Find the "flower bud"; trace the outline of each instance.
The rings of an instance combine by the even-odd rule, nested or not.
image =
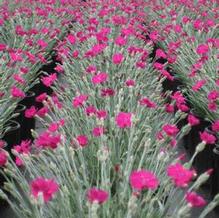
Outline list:
[[[202,142],[198,144],[196,148],[196,152],[198,153],[204,150],[206,145],[206,144],[203,140]]]

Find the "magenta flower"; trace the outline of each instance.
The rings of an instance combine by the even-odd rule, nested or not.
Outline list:
[[[87,101],[88,97],[87,95],[80,95],[78,96],[77,96],[74,98],[72,103],[74,108],[77,108],[83,106],[83,104]]]
[[[42,101],[46,100],[47,96],[47,93],[43,93],[41,94],[35,98],[36,102],[44,102]]]
[[[141,104],[139,105],[145,106],[149,108],[156,108],[156,104],[149,99],[145,97],[141,99],[140,99],[139,103]]]
[[[105,191],[101,189],[95,188],[90,188],[87,192],[87,197],[88,201],[92,203],[96,202],[100,204],[101,204],[107,201],[109,196],[108,192]]]
[[[214,135],[207,133],[209,132],[203,131],[205,132],[201,132],[199,133],[200,135],[201,140],[207,144],[214,144],[216,141],[216,137]]]
[[[38,110],[36,114],[40,117],[44,117],[48,112],[49,111],[48,107],[45,106],[43,107],[39,110]]]
[[[206,205],[206,201],[200,196],[196,193],[194,192],[187,192],[186,195],[186,201],[194,207],[201,207],[205,205]]]
[[[31,182],[30,187],[31,185],[31,194],[37,199],[40,193],[42,193],[44,201],[45,202],[47,202],[51,200],[56,192],[58,191],[59,187],[59,185],[52,179],[47,179],[40,177],[37,178]]]
[[[124,58],[123,54],[119,53],[115,53],[112,58],[113,63],[117,65],[123,62]]]
[[[127,41],[124,37],[120,36],[118,36],[115,40],[115,44],[119,46],[125,46],[127,42]]]
[[[92,133],[94,137],[99,137],[104,134],[105,130],[104,127],[100,126],[98,127],[93,128],[93,129]]]
[[[38,45],[43,49],[45,49],[48,45],[48,43],[41,39],[40,38],[37,42]]]
[[[209,92],[208,96],[208,100],[214,101],[218,99],[219,97],[219,91],[215,90],[213,90]]]
[[[206,83],[206,80],[200,80],[196,82],[195,85],[192,86],[192,90],[196,92],[202,88]]]
[[[20,89],[15,86],[12,86],[11,91],[11,93],[12,97],[17,98],[24,98],[25,97],[25,93]]]
[[[2,167],[6,165],[8,158],[7,152],[2,149],[0,151],[0,166]]]
[[[167,56],[163,50],[159,49],[157,49],[156,52],[156,57],[159,58],[166,58]]]
[[[101,72],[97,74],[92,77],[92,82],[94,85],[104,83],[108,78],[108,74],[104,72]]]
[[[97,110],[96,109],[93,105],[91,105],[87,107],[86,106],[85,111],[87,116],[90,116],[95,115]]]
[[[15,145],[13,149],[17,151],[20,154],[29,154],[30,152],[30,150],[31,140],[22,140],[21,144],[19,145]],[[17,156],[16,157],[15,162],[17,166],[21,166],[23,165],[23,161]]]
[[[48,87],[50,87],[54,82],[57,78],[57,77],[56,73],[54,73],[48,76],[44,77],[43,76],[41,80],[44,85]]]
[[[88,73],[92,73],[91,74],[96,72],[97,70],[96,66],[92,65],[89,65],[86,69],[87,74]]]
[[[36,146],[40,147],[41,148],[50,148],[54,149],[57,148],[58,145],[61,141],[61,135],[57,134],[52,134],[52,133],[48,131],[44,131],[46,132],[41,133],[38,138],[37,138],[35,142]]]
[[[163,126],[163,131],[169,136],[175,136],[179,131],[179,130],[176,126],[176,125],[167,124]]]
[[[198,125],[200,122],[200,120],[193,115],[191,114],[188,115],[188,119],[187,119],[189,124],[192,126]]]
[[[101,96],[103,97],[107,97],[114,96],[115,95],[115,91],[113,89],[109,88],[105,88],[101,90]]]
[[[212,130],[216,132],[219,132],[219,118],[217,121],[216,119],[212,125]]]
[[[106,119],[107,115],[108,114],[106,110],[98,110],[97,112],[96,110],[96,114],[98,118],[99,119]]]
[[[165,111],[168,113],[173,113],[175,109],[174,110],[174,105],[170,104],[166,104],[165,107]]]
[[[71,45],[72,43],[72,45],[76,43],[76,39],[74,35],[73,34],[69,34],[67,37],[67,41],[68,40]]]
[[[131,187],[136,190],[140,191],[146,189],[155,189],[157,188],[159,183],[157,178],[156,177],[152,172],[145,170],[136,170],[138,171],[133,171],[130,176],[129,180],[130,180]]]
[[[78,143],[81,147],[85,147],[88,143],[88,139],[86,135],[78,135],[80,136],[76,136],[78,137],[76,138]]]
[[[125,86],[131,87],[135,86],[135,81],[131,79],[127,80],[126,80],[125,84],[127,85]]]
[[[119,128],[127,128],[131,127],[132,123],[131,117],[132,119],[132,113],[120,112],[116,117],[115,119],[116,123]]]
[[[186,187],[188,184],[192,179],[195,175],[195,172],[192,170],[187,169],[182,165],[179,163],[174,163],[176,164],[169,165],[167,169],[167,174],[172,180],[176,186],[181,187]]]
[[[208,54],[209,48],[207,44],[200,44],[197,48],[196,50],[197,54],[202,55],[206,54],[207,52]]]
[[[31,107],[26,109],[25,112],[25,117],[28,118],[33,118],[35,115],[37,111],[35,107],[36,106],[31,106]]]

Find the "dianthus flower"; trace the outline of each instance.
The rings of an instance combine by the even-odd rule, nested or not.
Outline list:
[[[54,194],[58,191],[59,187],[59,185],[52,179],[47,179],[40,177],[32,181],[30,185],[31,187],[31,194],[36,198],[38,198],[39,194],[42,193],[44,201],[45,202],[47,202],[53,198]]]
[[[136,190],[140,191],[146,189],[155,189],[157,188],[159,183],[157,178],[156,177],[152,172],[145,170],[136,170],[138,171],[133,171],[130,176],[129,180],[130,180],[131,187]]]
[[[187,169],[182,165],[179,163],[174,163],[176,164],[169,165],[167,169],[167,174],[172,180],[176,186],[181,187],[186,187],[188,184],[192,179],[195,175],[195,172],[192,170]]]
[[[108,192],[105,191],[101,189],[95,188],[90,188],[87,192],[87,197],[88,201],[92,203],[96,202],[100,204],[101,204],[108,200],[108,196],[109,196]]]

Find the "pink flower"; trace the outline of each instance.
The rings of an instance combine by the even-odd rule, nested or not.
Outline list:
[[[14,146],[14,150],[15,150],[20,154],[29,154],[30,152],[30,148],[31,140],[23,140],[20,145],[16,145]],[[17,155],[16,158],[15,162],[17,166],[22,166],[23,164],[23,162]]]
[[[164,67],[164,65],[160,63],[156,62],[155,62],[153,66],[158,70],[162,70]]]
[[[119,46],[123,46],[126,45],[127,41],[124,37],[120,36],[118,36],[115,40],[115,44]]]
[[[218,99],[219,97],[219,92],[216,90],[211,90],[213,91],[209,92],[208,96],[208,100],[210,100],[214,101]]]
[[[73,51],[72,56],[74,58],[78,58],[79,54],[79,52],[80,51],[77,50]]]
[[[98,110],[97,112],[96,110],[96,114],[98,118],[99,119],[106,119],[107,115],[107,111],[103,110]]]
[[[119,64],[123,62],[124,58],[123,54],[119,53],[115,53],[112,58],[113,63],[115,64]]]
[[[97,74],[92,77],[92,82],[94,85],[104,83],[108,78],[108,74],[104,72],[101,72]]]
[[[187,112],[189,109],[189,107],[185,104],[177,104],[177,108],[181,111],[183,112]]]
[[[115,91],[113,89],[109,88],[103,88],[105,89],[101,89],[101,96],[104,97],[114,96],[115,95]]]
[[[12,86],[11,91],[11,95],[15,98],[24,98],[25,96],[24,92],[15,86]]]
[[[0,139],[0,148],[2,148],[8,144],[3,140]]]
[[[67,41],[68,40],[71,45],[72,43],[72,45],[76,43],[76,39],[74,35],[73,34],[69,34],[67,37]]]
[[[159,49],[157,49],[156,52],[156,57],[159,58],[166,58],[167,56],[163,50]]]
[[[92,133],[94,137],[99,137],[104,134],[105,130],[104,127],[100,126],[98,127],[93,128],[93,129]]]
[[[38,45],[43,49],[47,47],[48,45],[48,43],[41,39],[40,38],[37,42]]]
[[[127,85],[125,86],[131,87],[135,86],[135,81],[131,79],[127,80],[126,80],[125,84]]]
[[[206,54],[207,52],[208,54],[209,48],[207,44],[200,44],[197,48],[196,50],[197,54],[202,55]]]
[[[175,136],[179,131],[179,130],[175,125],[167,124],[162,127],[164,128],[162,128],[165,133],[169,136]]]
[[[4,44],[0,43],[0,51],[2,51],[6,50],[7,46],[8,45]]]
[[[57,148],[58,145],[61,141],[61,135],[57,134],[52,134],[52,133],[48,131],[44,131],[46,132],[41,133],[37,139],[36,139],[35,143],[37,147],[44,148],[50,148],[54,149]]]
[[[206,205],[206,201],[200,196],[196,193],[194,192],[187,192],[186,195],[186,201],[192,205],[194,207],[201,207],[205,205]]]
[[[101,204],[107,201],[109,196],[107,192],[101,189],[95,188],[90,188],[87,192],[87,197],[88,201],[92,203],[96,202],[100,204]]]
[[[173,113],[174,111],[174,105],[170,104],[166,104],[165,107],[165,111],[168,113]]]
[[[96,66],[92,65],[90,65],[86,68],[86,72],[89,73],[95,73],[97,69]]]
[[[216,137],[214,135],[207,133],[209,132],[203,131],[205,132],[201,132],[199,133],[200,135],[201,140],[207,144],[214,144],[216,141]]]
[[[212,130],[216,132],[219,132],[219,119],[215,121],[212,125]]]
[[[78,96],[77,96],[74,98],[72,103],[74,108],[77,108],[83,106],[83,104],[87,101],[88,97],[87,95],[80,95]]]
[[[145,106],[149,108],[156,108],[156,104],[149,99],[145,97],[141,99],[140,99],[139,103],[140,101],[140,105]]]
[[[49,110],[48,107],[45,106],[43,107],[39,110],[35,113],[40,117],[43,117],[47,114]]]
[[[145,170],[136,170],[138,171],[133,171],[130,176],[129,180],[132,188],[140,191],[146,189],[155,189],[157,188],[159,183],[157,178],[156,177],[152,172]]]
[[[13,52],[9,52],[10,57],[11,61],[16,62],[16,61],[21,62],[23,59],[22,55],[19,53]]]
[[[213,102],[209,102],[208,105],[208,109],[211,111],[215,112],[217,109],[218,108],[217,103]]]
[[[58,191],[59,187],[59,185],[52,179],[47,179],[40,177],[37,178],[31,182],[30,187],[31,185],[31,194],[37,199],[40,193],[42,193],[44,201],[45,202],[47,202],[53,198],[54,194]]]
[[[35,98],[36,102],[44,102],[42,101],[46,100],[47,96],[47,93],[43,93],[41,94]]]
[[[160,72],[161,74],[169,80],[172,81],[174,81],[174,77],[166,70],[165,69],[161,69]]]
[[[192,90],[196,92],[197,91],[203,87],[206,83],[206,80],[200,80],[196,82],[195,85],[192,86]]]
[[[50,87],[54,82],[57,78],[57,77],[56,73],[54,73],[48,76],[44,77],[43,76],[41,80],[44,85],[48,87]]]
[[[172,180],[176,186],[181,187],[186,187],[191,180],[192,180],[193,176],[195,176],[195,172],[193,170],[189,170],[187,169],[179,163],[174,163],[176,164],[169,165],[167,169],[167,174]]]
[[[106,44],[97,44],[95,45],[89,50],[85,53],[85,57],[94,57],[102,53],[107,46]]]
[[[55,122],[53,122],[49,125],[48,130],[48,131],[52,132],[56,132],[59,128],[59,123]]]
[[[91,106],[86,107],[85,111],[87,116],[95,115],[96,111],[96,109],[93,105],[89,105]]]
[[[181,92],[179,91],[175,92],[174,94],[172,94],[171,98],[175,100],[177,104],[184,104],[185,103],[185,99]]]
[[[0,166],[2,167],[6,165],[8,158],[7,152],[2,149],[0,151]]]
[[[17,74],[14,74],[13,77],[14,80],[21,84],[25,84],[25,80],[23,79],[21,75]]]
[[[156,42],[159,36],[158,32],[156,31],[152,31],[149,35],[150,39],[155,42],[155,40]]]
[[[53,69],[60,73],[64,72],[64,70],[62,66],[60,65],[58,65]]]
[[[194,116],[195,115],[189,114],[188,117],[188,123],[192,126],[198,125],[200,123],[199,119]]]
[[[115,119],[116,123],[119,128],[125,128],[129,127],[127,128],[131,127],[132,123],[131,119],[132,115],[132,113],[120,112],[116,117]]]
[[[36,106],[31,106],[31,107],[25,110],[25,117],[28,118],[33,118],[35,115],[37,111],[35,107]]]
[[[76,138],[78,143],[81,147],[85,147],[88,143],[88,139],[86,135],[78,135],[80,136],[76,136],[78,137]]]
[[[199,30],[201,29],[203,24],[201,20],[200,19],[196,19],[195,21],[194,19],[193,25],[194,29]]]

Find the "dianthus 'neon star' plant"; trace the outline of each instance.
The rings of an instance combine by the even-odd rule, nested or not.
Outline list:
[[[0,68],[1,70],[0,81],[0,135],[4,133],[5,125],[8,120],[12,118],[11,115],[19,101],[25,97],[27,91],[38,82],[39,71],[43,64],[45,64],[49,61],[52,50],[58,41],[62,39],[66,32],[69,24],[74,18],[71,14],[75,9],[69,5],[69,11],[66,10],[63,5],[58,8],[56,5],[49,6],[49,2],[33,3],[30,8],[25,7],[24,2],[30,5],[31,1],[25,1],[18,7],[13,8],[12,2],[7,1],[1,5],[0,43]]]

